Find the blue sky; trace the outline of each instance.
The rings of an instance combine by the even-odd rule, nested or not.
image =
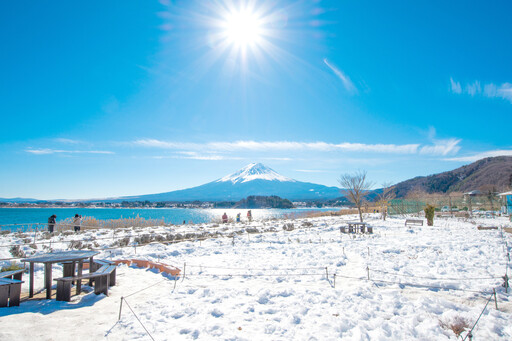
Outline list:
[[[0,137],[0,197],[87,198],[154,193],[190,187],[212,181],[253,162],[261,162],[289,178],[335,186],[340,174],[365,169],[376,185],[449,170],[487,156],[512,155],[510,132],[512,108],[512,4],[507,1],[311,1],[92,1],[0,2],[0,110],[4,129]]]

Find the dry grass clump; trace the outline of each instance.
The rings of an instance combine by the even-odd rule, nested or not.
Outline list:
[[[129,237],[125,237],[120,239],[119,239],[114,242],[111,246],[112,247],[125,247],[129,245],[131,238]]]
[[[20,245],[13,245],[10,249],[9,251],[14,258],[25,258],[26,256],[25,252],[21,249]]]
[[[282,228],[284,229],[282,230],[289,231],[293,231],[294,229],[294,224],[292,223],[288,223],[284,224]]]
[[[440,318],[439,323],[440,325],[443,329],[450,330],[458,337],[460,337],[463,332],[469,327],[469,321],[465,318],[461,316],[455,316],[455,317],[449,320],[442,321]]]
[[[133,218],[124,218],[103,220],[92,217],[83,217],[81,223],[81,230],[96,229],[113,229],[120,228],[143,227],[162,226],[166,226],[164,219],[148,219],[137,216]],[[73,218],[66,218],[66,219],[59,221],[56,223],[54,231],[60,231],[69,230],[73,231],[74,227]]]
[[[11,271],[25,269],[23,265],[21,264],[22,263],[18,264],[14,262],[12,262],[8,265],[4,266],[0,269],[0,272]]]

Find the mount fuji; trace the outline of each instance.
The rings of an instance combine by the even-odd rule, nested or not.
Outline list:
[[[298,181],[279,174],[270,168],[260,163],[252,163],[238,171],[214,181],[197,187],[169,192],[154,194],[135,196],[117,198],[117,200],[136,201],[192,201],[196,200],[203,201],[237,201],[251,195],[258,195],[265,196],[276,195],[291,200],[333,199],[341,196],[339,188]]]

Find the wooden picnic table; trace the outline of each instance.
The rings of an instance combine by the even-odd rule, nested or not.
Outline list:
[[[89,258],[90,264],[93,264],[93,257],[100,253],[96,251],[82,251],[79,250],[75,251],[62,251],[51,253],[43,254],[23,259],[21,261],[30,263],[29,290],[29,297],[33,297],[34,291],[34,263],[43,263],[45,267],[44,269],[45,273],[45,280],[46,298],[51,300],[52,272],[52,264],[56,263],[69,262],[78,263],[77,272],[79,277],[82,275],[83,265],[83,261]],[[81,281],[77,281],[76,287],[76,291],[78,295],[81,290]],[[93,271],[90,266],[90,272]]]

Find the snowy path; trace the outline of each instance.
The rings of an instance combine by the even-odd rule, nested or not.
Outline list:
[[[423,340],[456,340],[455,333],[440,326],[464,317],[471,326],[481,312],[492,288],[497,288],[499,311],[491,303],[473,332],[474,340],[512,340],[512,306],[507,293],[500,287],[506,267],[506,249],[499,231],[478,231],[474,223],[455,220],[441,220],[433,227],[404,228],[402,219],[391,219],[385,222],[374,219],[368,220],[375,230],[373,235],[340,235],[339,228],[347,218],[323,217],[293,221],[295,228],[309,221],[313,226],[289,231],[282,231],[283,221],[260,223],[260,229],[274,227],[278,232],[238,235],[234,238],[222,238],[165,245],[157,243],[137,248],[137,258],[159,260],[183,268],[186,262],[186,277],[175,282],[150,271],[120,266],[117,286],[111,288],[111,295],[107,297],[91,294],[75,297],[71,303],[45,301],[24,303],[18,308],[0,309],[0,321],[21,330],[16,334],[21,339],[58,340],[70,335],[79,326],[74,339],[136,340],[151,339],[127,306],[123,307],[122,319],[117,323],[120,298],[135,293],[125,299],[155,340],[268,340],[376,340],[418,339]],[[117,250],[114,258],[133,258],[133,247]],[[505,242],[512,246],[512,235],[505,235]],[[2,327],[0,339],[10,336]],[[370,281],[366,280],[368,266],[370,270]],[[153,284],[153,288],[134,293]],[[43,276],[40,269],[35,276]]]

